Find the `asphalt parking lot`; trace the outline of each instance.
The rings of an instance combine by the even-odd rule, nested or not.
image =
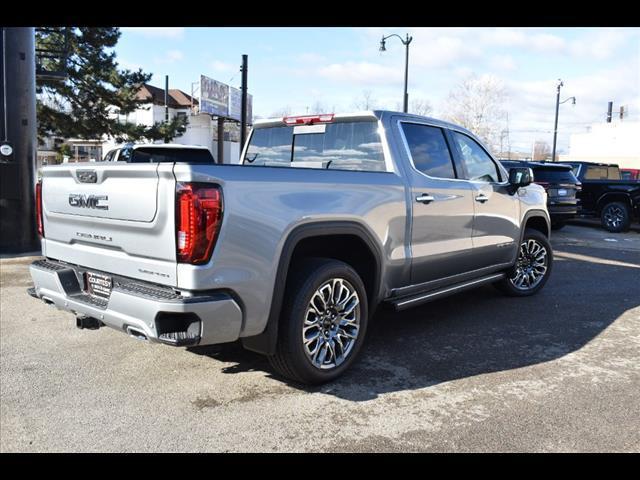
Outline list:
[[[318,388],[301,388],[274,377],[265,358],[232,344],[186,350],[136,341],[107,327],[96,331],[76,330],[73,315],[56,310],[28,296],[30,256],[1,259],[0,379],[0,448],[1,452],[236,451],[392,451],[640,451],[640,233],[611,234],[595,227],[569,225],[552,236],[556,259],[552,276],[540,295],[524,299],[505,298],[490,286],[441,300],[401,314],[382,312],[375,317],[360,361],[340,381]]]

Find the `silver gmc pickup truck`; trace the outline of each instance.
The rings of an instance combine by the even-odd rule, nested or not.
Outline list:
[[[245,348],[268,355],[276,372],[299,383],[316,384],[335,379],[352,364],[364,342],[368,322],[377,307],[387,306],[398,311],[490,282],[510,296],[525,296],[537,293],[549,278],[553,261],[545,189],[535,184],[529,168],[512,168],[508,174],[472,133],[456,125],[424,117],[385,111],[305,116],[256,122],[242,153],[240,166],[183,161],[166,150],[149,148],[125,161],[46,166],[36,190],[38,224],[44,258],[31,264],[31,295],[76,315],[78,328],[112,327],[137,338],[181,347],[241,341]]]

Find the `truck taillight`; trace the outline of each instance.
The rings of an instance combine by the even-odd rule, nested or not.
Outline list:
[[[42,181],[39,181],[36,185],[35,195],[36,211],[36,217],[38,234],[42,237],[44,237],[43,215],[42,202]]]
[[[208,262],[216,242],[222,218],[222,197],[220,188],[211,184],[201,183],[178,183],[176,185],[176,245],[178,262],[193,264],[203,264]]]
[[[284,117],[283,122],[288,125],[310,125],[318,123],[328,123],[332,122],[334,118],[334,114],[332,113],[330,114],[321,114],[301,116],[294,116]]]

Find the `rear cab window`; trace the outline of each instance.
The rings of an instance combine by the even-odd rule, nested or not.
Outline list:
[[[340,121],[329,123],[319,123],[312,125],[284,126],[257,128],[252,133],[243,161],[243,165],[336,170],[346,170],[376,172],[387,172],[377,120],[367,120],[358,121]]]
[[[166,148],[150,148],[143,147],[141,148],[133,149],[128,156],[127,161],[131,163],[149,163],[182,162],[192,164],[211,164],[215,163],[213,157],[208,149]]]
[[[574,184],[579,182],[575,176],[571,168],[547,167],[533,167],[535,181],[540,181],[548,183],[569,183]]]

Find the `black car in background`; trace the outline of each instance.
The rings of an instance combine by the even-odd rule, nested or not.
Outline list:
[[[578,215],[578,193],[581,189],[581,184],[574,174],[571,165],[566,164],[542,162],[520,161],[501,160],[502,165],[508,170],[514,167],[528,167],[532,169],[534,174],[534,182],[542,186],[546,191],[548,196],[547,205],[551,220],[551,225],[552,229],[560,229],[565,225],[566,221]]]
[[[623,180],[618,165],[588,162],[566,162],[573,167],[575,173],[582,185],[582,189],[578,195],[580,202],[580,215],[600,217],[602,227],[611,232],[620,232],[628,230],[633,218],[640,219],[640,180]]]

